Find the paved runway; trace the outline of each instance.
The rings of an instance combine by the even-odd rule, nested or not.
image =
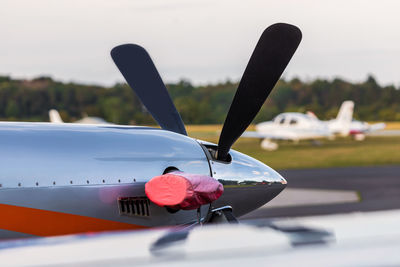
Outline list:
[[[289,205],[274,203],[273,208],[267,205],[240,218],[241,219],[267,218],[274,217],[285,217],[317,215],[363,211],[369,211],[395,209],[400,209],[400,166],[386,166],[384,167],[356,167],[342,168],[320,169],[294,170],[280,171],[281,175],[287,179],[288,183],[287,189],[323,189],[327,190],[331,193],[336,191],[339,198],[347,192],[355,192],[358,194],[360,201],[342,201],[345,203],[338,203],[324,204],[324,202],[307,204],[302,205],[302,199],[296,199],[292,200],[300,203]],[[293,192],[301,192],[301,190],[292,190],[291,196],[298,197],[299,193],[293,195]],[[321,190],[313,190],[316,191],[325,192]]]

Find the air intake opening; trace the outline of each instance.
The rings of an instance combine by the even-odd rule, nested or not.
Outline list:
[[[150,200],[146,197],[122,197],[118,199],[119,211],[120,215],[135,216],[140,216],[149,217],[150,215],[150,210],[149,208],[150,204]]]

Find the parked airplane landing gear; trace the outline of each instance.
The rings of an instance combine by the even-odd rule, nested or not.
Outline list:
[[[354,140],[359,141],[363,141],[365,138],[365,134],[361,133],[362,134],[355,134],[354,136]]]
[[[277,150],[278,148],[278,144],[269,140],[270,139],[263,139],[261,143],[261,148],[265,150],[272,151]]]

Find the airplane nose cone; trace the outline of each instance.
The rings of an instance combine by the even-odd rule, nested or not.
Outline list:
[[[210,161],[214,178],[224,185],[224,194],[212,205],[216,208],[227,205],[232,207],[235,216],[241,216],[266,204],[281,192],[287,186],[287,181],[277,172],[263,163],[242,153],[230,149],[232,160],[229,164],[216,161]]]

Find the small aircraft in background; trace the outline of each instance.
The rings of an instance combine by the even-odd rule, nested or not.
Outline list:
[[[288,112],[279,114],[271,121],[263,122],[256,125],[256,131],[246,131],[241,137],[262,138],[261,147],[266,150],[272,151],[278,149],[278,144],[271,140],[289,140],[297,143],[301,140],[309,140],[313,141],[326,138],[331,140],[338,136],[345,137],[351,135],[357,140],[361,140],[365,139],[365,134],[375,131],[385,129],[385,123],[369,124],[364,122],[353,120],[354,105],[353,101],[347,100],[342,103],[336,118],[328,121],[319,120],[313,112],[309,111],[306,114],[297,112]]]
[[[264,122],[260,123],[255,126],[256,130],[255,132],[246,132],[242,137],[251,137],[262,138],[261,147],[266,150],[275,150],[278,148],[278,144],[270,140],[289,140],[297,143],[302,140],[310,140],[314,141],[323,138],[329,138],[331,134],[327,126],[319,120],[302,113],[292,112],[286,112],[278,115],[271,121]]]
[[[89,124],[94,124],[109,125],[113,125],[113,123],[108,122],[103,119],[99,117],[96,117],[86,116],[81,119],[74,122],[72,123]],[[52,110],[49,110],[49,119],[51,123],[64,123],[58,111],[54,109],[50,109]]]
[[[286,112],[278,115],[271,121],[262,122],[255,125],[256,131],[246,131],[241,137],[258,138],[262,139],[261,143],[261,147],[266,150],[272,151],[278,149],[278,144],[271,140],[285,140],[292,141],[296,143],[302,140],[309,140],[313,141],[324,138],[332,138],[333,135],[328,126],[325,122],[321,121],[314,115],[295,112]]]

